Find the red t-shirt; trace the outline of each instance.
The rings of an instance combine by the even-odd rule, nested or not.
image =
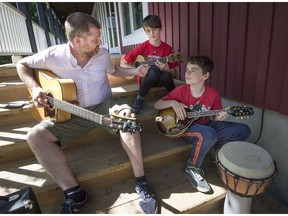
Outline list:
[[[204,111],[222,109],[222,103],[220,95],[218,91],[210,87],[206,86],[205,85],[205,90],[201,97],[197,98],[193,97],[190,90],[190,85],[186,84],[177,87],[166,96],[165,96],[161,99],[165,101],[170,100],[175,100],[184,104],[190,108],[190,109],[194,109],[193,108],[198,101],[200,104],[200,108],[196,111]],[[198,120],[197,123],[204,124],[209,122],[210,121],[209,117],[205,117]]]

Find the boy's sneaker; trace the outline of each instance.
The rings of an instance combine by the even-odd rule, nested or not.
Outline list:
[[[81,202],[75,202],[75,201],[71,199],[67,199],[64,204],[62,209],[61,214],[73,214],[81,212],[84,208],[85,207],[89,204],[89,199],[88,194],[85,190],[85,199]]]
[[[147,182],[142,182],[135,186],[136,193],[140,196],[139,204],[141,208],[145,214],[156,214],[158,211],[158,203],[153,192],[151,188],[149,187]]]
[[[207,181],[201,176],[205,174],[201,168],[197,168],[193,166],[189,166],[187,165],[184,170],[184,173],[185,175],[193,186],[195,188],[199,191],[205,193],[212,191],[210,186],[207,182]]]
[[[136,114],[138,114],[142,113],[143,109],[143,105],[144,99],[138,98],[138,97],[134,100],[133,104],[133,108]]]

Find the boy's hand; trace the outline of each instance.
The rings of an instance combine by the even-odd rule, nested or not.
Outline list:
[[[155,62],[155,65],[162,71],[169,71],[170,68],[169,67],[167,63],[163,63],[158,60]]]
[[[185,108],[187,108],[187,106],[179,102],[175,101],[174,101],[172,105],[172,107],[174,110],[178,118],[178,119],[183,120],[187,117],[187,114]]]
[[[229,114],[225,111],[221,111],[217,116],[216,115],[214,120],[217,121],[222,121],[226,120],[229,116]],[[229,109],[230,108],[225,108],[225,110]]]

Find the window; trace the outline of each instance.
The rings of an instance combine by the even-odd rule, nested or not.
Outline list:
[[[132,3],[133,17],[134,30],[136,30],[142,27],[143,20],[143,16],[142,3],[140,2],[136,3]]]
[[[131,25],[130,18],[129,7],[129,3],[123,3],[122,6],[123,22],[123,26],[124,30],[123,28],[124,31],[123,32],[125,36],[131,34]]]
[[[125,46],[140,43],[148,39],[144,32],[142,28],[142,26],[143,18],[147,16],[148,14],[148,3],[142,2],[126,2],[124,3],[120,3],[120,19],[123,45]]]

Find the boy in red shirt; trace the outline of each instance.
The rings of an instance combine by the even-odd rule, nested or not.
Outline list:
[[[157,59],[161,57],[167,57],[174,52],[171,46],[164,42],[160,38],[160,31],[162,27],[161,21],[159,17],[155,15],[149,15],[143,19],[143,28],[145,32],[149,39],[136,47],[136,48],[124,56],[121,60],[120,67],[130,68],[135,67],[132,65],[139,54],[145,57],[149,60],[153,59]],[[143,105],[144,99],[147,94],[152,87],[157,87],[164,86],[168,92],[172,91],[175,87],[173,79],[176,73],[175,67],[178,66],[178,63],[173,63],[169,62],[164,63],[157,60],[150,68],[146,77],[137,77],[139,86],[140,84],[138,95],[133,104],[133,108],[136,114],[142,113],[143,109]]]
[[[251,132],[249,127],[245,124],[225,121],[228,117],[228,113],[222,110],[219,114],[211,117],[205,117],[194,122],[184,133],[182,137],[187,143],[192,144],[192,148],[184,170],[185,175],[193,186],[194,187],[201,192],[207,193],[211,191],[211,187],[203,177],[204,173],[202,169],[200,168],[207,153],[212,149],[218,149],[226,143],[232,141],[244,141],[249,137]],[[161,110],[172,106],[179,120],[183,120],[187,118],[186,108],[195,111],[205,111],[222,109],[222,104],[220,95],[218,91],[204,84],[209,77],[214,66],[212,61],[207,56],[195,56],[189,58],[186,69],[185,78],[186,84],[175,88],[175,89],[154,104],[154,108]]]

